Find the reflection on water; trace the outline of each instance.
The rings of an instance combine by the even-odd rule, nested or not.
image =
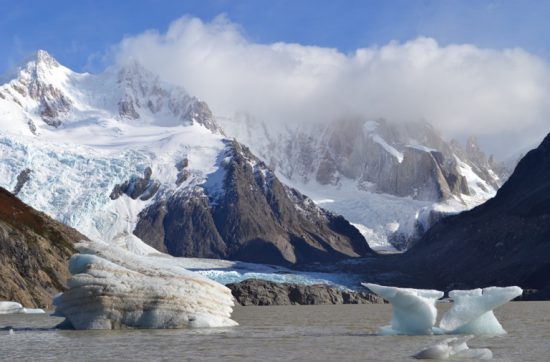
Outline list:
[[[43,315],[22,315],[0,316],[0,360],[38,360],[45,361],[74,360],[114,360],[139,361],[143,360],[214,361],[224,360],[253,361],[412,361],[411,355],[446,336],[376,336],[377,328],[389,322],[391,311],[390,305],[355,305],[333,306],[321,306],[237,307],[233,317],[240,323],[239,327],[214,329],[184,330],[65,331],[50,329],[61,320]],[[510,334],[505,336],[476,338],[468,344],[472,347],[489,347],[493,352],[495,361],[548,361],[550,329],[550,302],[517,302],[507,304],[496,311],[497,317]],[[10,336],[8,326],[16,332]],[[445,304],[439,308],[449,308]]]

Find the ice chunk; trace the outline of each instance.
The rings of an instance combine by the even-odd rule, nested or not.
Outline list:
[[[53,303],[56,307],[55,315],[64,316],[69,325],[77,329],[115,329],[128,327],[135,328],[168,328],[233,326],[238,324],[230,319],[233,305],[233,298],[229,289],[224,286],[179,266],[176,259],[159,253],[148,255],[138,255],[119,247],[99,242],[89,242],[78,245],[80,253],[71,257],[69,268],[72,275],[68,282],[68,291],[54,297]]]
[[[421,351],[414,355],[414,358],[419,359],[436,359],[441,360],[458,358],[456,359],[472,359],[485,360],[492,359],[493,355],[491,350],[487,348],[471,349],[468,347],[467,342],[474,337],[470,335],[469,336],[448,338],[426,349]]]
[[[0,301],[0,314],[41,314],[45,313],[45,311],[41,309],[28,308],[24,308],[21,304],[17,302],[7,301]]]
[[[452,334],[489,334],[494,335],[501,334],[505,334],[506,332],[496,318],[493,312],[494,309],[508,302],[523,293],[522,289],[516,286],[510,287],[491,287],[482,289],[464,290],[455,290],[450,292],[449,295],[454,301],[450,310],[445,313],[440,322],[439,327],[447,333]]]
[[[436,321],[437,314],[437,310],[435,306],[436,301],[445,295],[442,291],[391,287],[368,283],[361,284],[388,301],[392,304],[392,316],[391,325],[382,328],[382,334],[426,335],[433,334],[433,327]]]
[[[45,314],[45,312],[43,309],[37,308],[23,308],[17,313],[28,314]]]
[[[0,301],[0,314],[9,314],[18,313],[23,307],[20,303],[8,301]]]

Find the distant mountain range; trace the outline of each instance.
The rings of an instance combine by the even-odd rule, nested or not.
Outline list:
[[[492,197],[509,174],[509,167],[497,164],[492,157],[487,158],[478,145],[475,137],[470,137],[463,148],[457,140],[445,141],[439,132],[426,122],[394,123],[384,120],[369,121],[359,118],[345,118],[328,123],[309,124],[285,122],[279,124],[267,123],[243,115],[235,118],[220,118],[221,125],[227,133],[246,144],[269,165],[282,180],[311,197],[320,205],[344,216],[360,229],[372,247],[380,249],[406,249],[428,229],[430,225],[444,216],[462,211],[477,205]]]
[[[156,76],[135,63],[109,69],[98,75],[76,73],[60,64],[46,52],[38,51],[35,59],[22,66],[10,81],[0,87],[0,183],[30,205],[77,229],[91,238],[126,245],[137,238],[173,255],[233,259],[288,265],[316,261],[328,261],[368,255],[371,251],[363,236],[342,217],[321,208],[301,193],[281,183],[270,169],[239,142],[226,138],[207,104],[187,94],[183,89],[163,83]]]

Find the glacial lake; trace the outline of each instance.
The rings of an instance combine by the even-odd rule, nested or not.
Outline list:
[[[236,307],[233,316],[240,326],[232,328],[193,330],[133,330],[111,331],[63,331],[50,329],[62,319],[41,315],[0,315],[0,328],[11,326],[16,332],[10,335],[7,330],[0,330],[0,361],[35,360],[40,361],[264,361],[413,361],[412,354],[447,337],[443,336],[376,336],[378,327],[388,323],[391,315],[391,305],[333,305],[327,306],[304,306]],[[513,302],[497,309],[496,314],[509,335],[494,337],[477,337],[469,343],[470,347],[487,347],[493,351],[493,361],[550,361],[550,302]],[[440,310],[448,309],[448,305],[440,304]]]

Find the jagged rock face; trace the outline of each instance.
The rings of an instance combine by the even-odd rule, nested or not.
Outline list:
[[[233,295],[239,304],[246,306],[251,305],[267,306],[268,305],[308,305],[331,304],[383,304],[384,300],[374,294],[345,291],[326,285],[304,285],[284,283],[278,283],[255,279],[249,279],[238,283],[228,284],[227,287],[232,290]]]
[[[62,118],[71,110],[72,102],[71,98],[54,84],[48,82],[48,79],[51,74],[56,72],[56,69],[61,67],[59,63],[45,51],[38,51],[35,60],[28,63],[24,68],[20,69],[18,77],[0,89],[1,99],[10,99],[22,107],[27,107],[22,99],[27,97],[34,101],[33,105],[36,109],[36,111],[43,121],[50,126],[57,127],[62,123]],[[33,124],[28,124],[32,131]]]
[[[76,73],[58,63],[51,55],[41,50],[36,53],[35,58],[20,68],[11,81],[0,87],[0,99],[13,102],[28,113],[28,127],[32,134],[38,134],[37,126],[33,118],[39,118],[49,126],[58,127],[70,121],[82,112],[88,112],[95,109],[115,115],[122,121],[149,123],[153,121],[160,126],[168,126],[197,123],[217,133],[222,133],[221,128],[217,125],[207,104],[189,95],[181,88],[161,82],[158,77],[137,63],[126,64],[97,75]]]
[[[144,177],[138,177],[135,176],[121,184],[115,186],[110,196],[111,200],[115,200],[123,194],[125,194],[135,200],[139,198],[141,201],[146,201],[154,196],[160,187],[160,182],[151,179],[152,171],[150,167],[147,167],[144,171]]]
[[[537,149],[531,151],[522,159],[509,179],[499,190],[495,198],[472,210],[442,220],[433,226],[428,232],[405,256],[405,264],[411,269],[425,270],[429,285],[447,289],[496,285],[518,285],[527,289],[544,289],[550,287],[547,276],[550,269],[549,259],[550,255],[550,134]]]
[[[153,204],[142,211],[134,233],[152,246],[178,256],[214,257],[277,264],[296,264],[314,261],[325,261],[366,255],[371,251],[359,232],[344,219],[315,206],[312,201],[294,190],[282,185],[272,172],[247,149],[236,142],[227,141],[228,146],[223,161],[223,172],[220,176],[218,187],[197,188],[191,193],[176,193],[163,202]]]
[[[229,125],[230,134],[235,134],[287,179],[306,184],[314,180],[322,185],[338,185],[344,178],[356,181],[359,187],[370,191],[410,197],[420,200],[441,201],[453,196],[470,195],[473,191],[469,189],[466,180],[458,168],[456,157],[471,166],[474,172],[495,189],[499,186],[499,179],[491,170],[496,167],[489,162],[477,145],[475,138],[468,140],[466,151],[456,141],[446,142],[433,127],[426,123],[395,124],[382,120],[372,121],[357,118],[341,120],[327,125],[318,125],[296,129],[289,127],[281,131],[271,130],[265,125],[258,130],[254,129],[253,123],[249,122],[249,128],[245,132]]]
[[[211,111],[206,103],[188,95],[183,89],[173,87],[172,89],[163,85],[159,78],[147,70],[137,63],[130,63],[121,68],[118,73],[118,84],[122,89],[124,94],[122,98],[118,103],[118,113],[121,118],[131,120],[136,120],[142,118],[142,113],[149,113],[153,115],[159,115],[161,119],[166,118],[165,114],[177,120],[182,124],[190,124],[197,123],[216,133],[223,134],[221,128],[217,125]],[[166,121],[168,126],[171,121]]]
[[[65,289],[65,282],[69,275],[67,267],[67,261],[74,252],[73,243],[87,238],[75,230],[53,220],[47,216],[30,208],[4,189],[0,188],[0,300],[15,300],[27,307],[34,307],[51,308],[51,299],[53,295]]]

